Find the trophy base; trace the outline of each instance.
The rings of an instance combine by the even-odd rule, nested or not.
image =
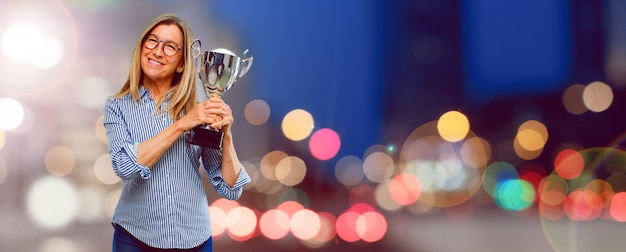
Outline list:
[[[200,126],[196,126],[191,131],[187,132],[186,138],[187,142],[192,144],[210,148],[221,150],[222,148],[223,133],[218,131],[207,128]]]

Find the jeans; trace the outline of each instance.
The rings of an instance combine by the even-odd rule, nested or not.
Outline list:
[[[112,252],[165,252],[169,251],[192,252],[212,252],[212,238],[210,238],[205,242],[197,247],[189,249],[163,249],[155,248],[151,247],[140,241],[119,225],[113,224],[114,228],[114,232],[112,248]]]

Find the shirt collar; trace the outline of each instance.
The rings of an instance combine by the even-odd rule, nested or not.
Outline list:
[[[141,99],[145,101],[147,99],[152,99],[150,95],[150,93],[142,84],[139,88],[139,95]],[[164,101],[165,102],[166,102],[170,99],[173,92],[171,89],[166,95]]]
[[[146,96],[148,99],[150,96],[149,97],[149,92],[142,84],[139,88],[139,95],[142,100],[145,100]]]

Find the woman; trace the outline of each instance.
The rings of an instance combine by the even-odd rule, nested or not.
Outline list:
[[[113,251],[159,251],[174,249],[186,251],[212,251],[211,228],[207,201],[199,171],[200,159],[215,190],[223,197],[234,200],[240,197],[244,185],[250,182],[250,178],[241,164],[233,144],[231,129],[233,117],[230,107],[219,96],[212,96],[209,100],[199,103],[195,100],[196,94],[195,73],[189,47],[194,38],[192,31],[188,23],[175,15],[165,14],[156,18],[146,27],[135,47],[128,79],[118,93],[107,99],[104,110],[104,120],[113,169],[117,176],[123,179],[122,193],[112,219],[114,228]],[[222,150],[201,147],[187,143],[184,133],[200,124],[208,124],[224,133]]]

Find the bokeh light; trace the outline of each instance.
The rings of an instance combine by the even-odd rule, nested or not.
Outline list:
[[[10,98],[0,98],[0,129],[10,131],[15,129],[20,126],[24,118],[24,109],[21,103],[14,99]]]
[[[76,158],[73,151],[69,147],[65,146],[55,146],[48,150],[45,156],[45,160],[44,160],[46,168],[50,173],[56,176],[64,176],[68,174],[73,171],[76,162]]]
[[[68,225],[76,216],[78,208],[78,198],[76,190],[72,184],[65,179],[58,177],[44,177],[36,179],[32,182],[26,195],[26,210],[33,221],[37,224],[45,228],[57,229]]]
[[[597,112],[601,112],[609,108],[613,101],[613,93],[611,87],[604,83],[603,82],[595,81],[586,86],[583,92],[583,100],[586,106],[590,111]]]
[[[538,121],[534,120],[528,120],[520,125],[516,137],[521,147],[529,151],[535,151],[543,149],[543,148],[548,140],[548,133],[547,129],[544,124]]]
[[[337,235],[343,240],[347,242],[355,242],[360,239],[359,234],[356,229],[357,229],[357,222],[361,214],[351,211],[347,211],[338,216],[336,223],[336,227]]]
[[[284,136],[293,141],[300,141],[306,138],[310,135],[313,130],[314,126],[314,121],[312,115],[308,112],[304,110],[300,109],[296,109],[291,111],[284,116],[281,126]]]
[[[369,211],[362,214],[358,219],[356,224],[357,226],[357,231],[359,235],[363,241],[372,243],[376,242],[380,240],[384,237],[387,232],[388,226],[387,222],[383,214],[375,211]]]
[[[421,188],[420,181],[414,176],[410,174],[402,173],[395,176],[390,182],[389,187],[389,191],[392,199],[396,202],[401,205],[406,206],[415,202],[418,200],[421,193]]]
[[[311,136],[309,143],[309,148],[312,155],[316,158],[320,160],[328,160],[334,157],[339,152],[341,145],[341,141],[339,135],[334,131],[328,128],[324,128],[317,131]]]
[[[300,183],[304,180],[307,170],[305,162],[301,159],[294,156],[283,158],[283,159],[277,163],[275,170],[276,177],[278,181],[287,186],[294,186]]]
[[[363,161],[359,158],[352,155],[348,155],[343,157],[338,160],[335,166],[335,176],[339,182],[346,186],[353,186],[358,184],[362,181],[364,176],[363,167]]]
[[[55,37],[45,37],[37,27],[29,24],[19,24],[11,27],[5,31],[0,39],[1,45],[4,53],[11,58],[20,61],[28,61],[33,65],[40,68],[50,68],[58,64],[64,56],[64,46],[62,41]]]
[[[211,224],[213,236],[217,238],[217,237],[221,237],[226,231],[227,225],[227,216],[225,211],[217,206],[211,205],[213,206],[209,206],[209,212],[212,219]]]
[[[309,239],[306,239],[302,241],[305,246],[316,249],[323,247],[327,243],[331,241],[335,238],[336,234],[335,227],[336,220],[335,216],[330,213],[326,212],[316,213],[320,221],[320,226],[319,230],[315,236]]]
[[[496,162],[489,165],[485,171],[482,180],[482,185],[486,192],[494,198],[497,198],[498,194],[498,185],[505,182],[509,180],[519,180],[519,175],[515,167],[508,163],[504,162]]]
[[[469,166],[475,168],[486,167],[491,158],[492,152],[491,147],[488,141],[479,137],[472,137],[463,142],[460,152],[461,157],[464,163]]]
[[[598,217],[601,212],[602,207],[602,203],[600,197],[596,194],[590,191],[577,189],[571,192],[566,199],[564,203],[564,210],[566,214],[570,219],[580,221],[587,221],[592,220]]]
[[[375,189],[374,193],[375,203],[381,208],[389,212],[393,212],[401,210],[404,205],[395,200],[392,196],[392,185],[391,187],[392,180],[386,180],[383,182],[378,184]],[[358,202],[357,200],[356,204],[361,203],[368,204],[367,200],[366,202]]]
[[[338,217],[336,224],[337,235],[342,239],[348,242],[354,242],[361,240],[368,242],[375,242],[381,239],[387,233],[387,221],[384,216],[369,205],[360,203],[352,206]]]
[[[244,110],[244,117],[247,121],[249,123],[253,125],[261,125],[267,122],[270,116],[271,112],[270,106],[264,100],[256,99],[247,103]]]
[[[266,178],[270,180],[274,180],[274,181],[278,179],[276,173],[276,168],[279,162],[288,157],[289,156],[285,153],[281,151],[271,151],[264,155],[260,163],[260,171],[262,175]]]
[[[23,118],[19,126],[16,128],[10,131],[11,133],[20,134],[28,134],[32,129],[36,127],[37,119],[38,115],[27,105],[25,104],[21,104],[22,106],[23,112]]]
[[[460,112],[456,111],[450,111],[443,114],[439,119],[437,124],[437,128],[439,133],[441,137],[447,141],[452,142],[457,142],[465,138],[470,130],[470,126],[468,118]]]
[[[573,179],[581,175],[585,166],[585,161],[583,157],[579,152],[569,149],[565,149],[558,153],[554,160],[554,167],[557,174],[565,179]]]
[[[363,172],[368,179],[373,182],[381,182],[387,179],[389,179],[395,170],[395,165],[393,160],[389,154],[381,152],[374,152],[365,157],[363,164]]]
[[[106,130],[103,123],[104,116],[102,115],[100,116],[99,116],[95,123],[94,128],[96,136],[102,143],[107,143],[106,134]]]
[[[317,213],[309,209],[301,209],[294,213],[291,219],[290,226],[292,234],[299,239],[304,240],[308,240],[313,238],[320,232],[322,223],[320,218]]]
[[[497,205],[504,209],[518,211],[526,209],[530,207],[535,201],[536,193],[535,195],[535,190],[530,183],[522,179],[507,179],[503,181],[498,182],[494,190],[495,201]]]
[[[290,229],[290,219],[288,215],[284,211],[276,209],[272,209],[265,212],[261,217],[259,223],[259,227],[262,234],[267,238],[272,240],[276,240],[280,239],[284,237],[289,233]]]
[[[611,217],[617,221],[622,222],[626,222],[626,192],[619,192],[614,195],[614,196],[611,201],[610,206],[610,213]]]
[[[257,218],[255,212],[251,209],[247,207],[241,206],[237,206],[236,208],[230,209],[226,215],[226,222],[227,230],[229,234],[233,239],[241,241],[248,239],[252,236],[257,226]]]
[[[101,182],[105,184],[114,184],[122,180],[114,173],[111,162],[111,158],[109,154],[104,154],[97,158],[93,166],[93,168],[96,178]]]
[[[400,153],[400,171],[413,175],[420,181],[422,190],[419,200],[419,202],[427,206],[438,207],[450,207],[459,205],[469,200],[481,187],[481,178],[484,167],[473,167],[464,163],[462,157],[458,156],[456,146],[440,137],[436,125],[437,121],[431,121],[415,129],[405,141]],[[468,152],[483,153],[486,155],[489,151],[479,144],[474,146],[480,148],[476,150],[466,150],[465,156]],[[477,158],[488,158],[485,156]]]
[[[8,56],[16,60],[22,61],[34,58],[44,45],[43,37],[40,30],[29,24],[19,24],[11,27],[4,32],[0,40],[3,52]]]
[[[575,115],[579,115],[584,113],[588,111],[583,100],[583,93],[585,89],[585,86],[581,84],[575,84],[568,87],[563,93],[562,98],[562,102],[565,109],[570,113]]]

